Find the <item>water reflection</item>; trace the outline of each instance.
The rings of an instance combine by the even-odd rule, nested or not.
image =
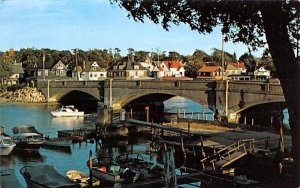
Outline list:
[[[62,124],[66,126],[70,126],[72,127],[78,125],[82,125],[84,122],[84,117],[53,117],[51,120],[52,124]]]
[[[46,157],[46,156],[41,155],[38,151],[32,152],[25,151],[21,150],[14,150],[13,152],[13,156],[20,161],[23,162],[27,163],[28,162],[39,162],[41,163],[45,161]]]
[[[15,164],[15,162],[14,158],[10,155],[8,156],[1,156],[0,159],[0,165],[1,167],[4,166],[8,167],[13,168]]]

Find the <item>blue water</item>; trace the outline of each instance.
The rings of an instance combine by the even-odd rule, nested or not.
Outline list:
[[[213,111],[207,108],[204,108],[204,106],[189,99],[188,99],[181,97],[177,96],[164,101],[165,109],[165,113],[175,113],[179,112],[181,117],[183,117],[185,113],[185,117],[187,118],[198,119],[202,119],[213,120]]]
[[[52,137],[57,137],[57,130],[62,130],[83,127],[93,127],[91,121],[84,119],[70,118],[64,119],[60,118],[51,118],[50,111],[57,106],[50,106],[42,104],[36,105],[8,104],[0,104],[0,124],[5,127],[5,132],[10,135],[12,135],[12,127],[24,124],[30,124],[35,126],[37,130],[43,133],[44,135]],[[15,169],[15,173],[19,182],[22,186],[26,187],[26,184],[23,178],[19,173],[20,168],[25,165],[31,165],[48,164],[55,165],[61,174],[65,174],[67,170],[74,169],[82,170],[87,173],[88,169],[85,164],[89,157],[89,153],[90,149],[95,155],[95,148],[94,144],[84,143],[77,143],[72,145],[70,151],[54,150],[52,149],[40,148],[39,153],[34,155],[30,154],[22,154],[13,152],[11,156],[1,156],[0,165],[0,169],[11,168]]]

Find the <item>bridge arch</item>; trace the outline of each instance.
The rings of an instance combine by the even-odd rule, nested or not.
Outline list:
[[[273,118],[277,120],[280,114],[278,113],[283,112],[283,111],[286,107],[286,102],[283,100],[274,100],[270,101],[257,101],[250,103],[249,103],[245,106],[244,107],[234,111],[235,112],[230,112],[228,118],[229,122],[234,122],[238,123],[238,122],[242,123],[266,125],[266,124],[270,124],[271,120],[268,118]],[[260,120],[258,121],[254,120],[256,119]]]
[[[131,102],[136,100],[140,98],[146,98],[146,100],[151,101],[152,101],[151,97],[156,97],[156,99],[160,99],[159,101],[162,102],[175,96],[178,96],[186,98],[191,100],[202,105],[205,104],[207,104],[207,98],[201,97],[190,97],[193,95],[181,93],[179,92],[177,93],[165,91],[156,91],[152,90],[152,91],[131,92],[124,92],[123,95],[114,100],[113,109],[120,109],[122,108]],[[154,99],[153,101],[158,101],[156,100]]]

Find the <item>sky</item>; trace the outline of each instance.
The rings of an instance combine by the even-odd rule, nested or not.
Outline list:
[[[191,31],[187,25],[171,26],[169,31],[164,30],[159,24],[155,24],[148,20],[143,23],[135,21],[127,17],[127,11],[114,4],[110,4],[109,0],[0,0],[0,51],[7,51],[11,48],[18,51],[22,48],[47,48],[59,50],[71,50],[77,48],[84,50],[99,49],[119,48],[122,55],[127,55],[127,48],[132,48],[137,51],[141,50],[150,52],[153,51],[175,51],[183,55],[191,55],[197,49],[202,50],[211,55],[213,48],[221,49],[222,39],[220,28],[216,28],[211,34],[200,34],[195,31]],[[227,41],[224,45],[224,51],[231,53],[236,53],[237,58],[248,51],[248,47],[240,43],[234,44]],[[251,53],[257,57],[261,56],[263,49]]]

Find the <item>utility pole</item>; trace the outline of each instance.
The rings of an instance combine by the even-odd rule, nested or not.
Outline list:
[[[43,72],[43,80],[45,80],[45,52],[42,52],[42,58]]]
[[[75,52],[75,59],[76,73],[75,71],[76,74],[75,79],[78,80],[78,61],[77,56],[78,50],[76,47]]]
[[[222,36],[222,52],[221,56],[222,68],[222,80],[224,80],[224,69],[225,71],[224,62],[224,36]]]

